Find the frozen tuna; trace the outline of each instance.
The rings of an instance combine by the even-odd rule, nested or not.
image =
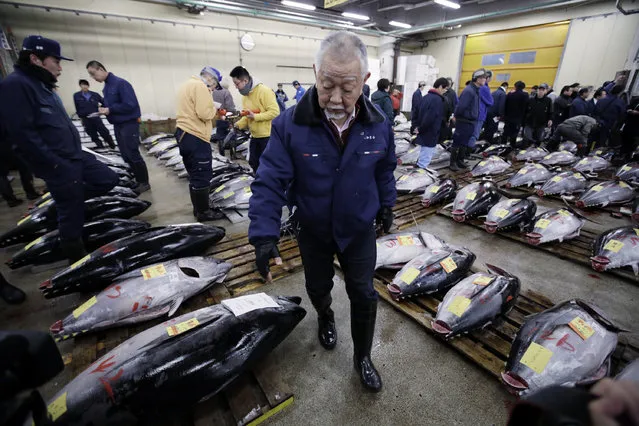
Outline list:
[[[490,181],[482,181],[480,182],[472,183],[459,190],[455,198],[453,205],[453,217],[455,221],[460,222],[485,214],[498,202],[501,197],[494,183]]]
[[[422,198],[422,204],[426,207],[428,207],[454,199],[457,191],[457,185],[455,179],[443,179],[430,185],[425,189]]]
[[[609,181],[601,183],[597,183],[584,192],[576,203],[576,206],[580,208],[586,208],[599,206],[604,207],[610,204],[624,204],[633,200],[635,195],[634,189],[629,185],[622,181]]]
[[[537,161],[542,160],[545,156],[549,154],[549,152],[543,148],[534,146],[528,148],[524,150],[519,150],[515,156],[516,161]]]
[[[435,150],[431,159],[431,164],[438,164],[442,163],[449,162],[451,156],[450,152],[445,149],[441,144],[437,144],[435,148]]]
[[[212,208],[223,209],[247,209],[252,192],[250,186],[254,179],[253,177],[243,174],[230,180],[224,184],[218,187],[210,194],[209,201]]]
[[[620,180],[622,180],[635,185],[639,184],[639,162],[632,162],[622,166],[616,173],[615,177]]]
[[[571,153],[567,151],[557,151],[547,155],[541,160],[541,164],[545,166],[554,166],[569,165],[573,164],[578,161],[578,157]]]
[[[476,164],[470,172],[472,176],[476,177],[497,175],[501,174],[511,166],[510,163],[495,155],[493,155]]]
[[[419,159],[420,147],[418,146],[413,146],[407,150],[402,156],[398,158],[398,165],[415,165]]]
[[[486,158],[493,156],[505,157],[514,149],[510,145],[506,144],[498,144],[496,145],[492,145],[488,147],[482,152],[482,156]]]
[[[492,207],[488,213],[484,226],[487,232],[492,233],[514,229],[523,230],[529,226],[534,218],[537,210],[537,205],[533,201],[526,199],[508,199],[499,202]]]
[[[566,195],[585,191],[587,180],[581,173],[566,171],[556,175],[550,179],[537,191],[537,195],[541,196],[556,195]]]
[[[427,187],[435,182],[437,178],[437,173],[427,169],[415,168],[417,169],[408,170],[401,176],[397,179],[396,186],[397,193],[405,193],[422,192]]]
[[[516,174],[512,176],[504,186],[506,188],[513,188],[523,186],[529,187],[533,185],[540,184],[545,182],[552,178],[552,173],[547,168],[540,164],[527,164],[519,170]]]
[[[594,270],[601,272],[612,269],[628,266],[632,267],[635,275],[639,275],[639,229],[632,227],[621,227],[606,231],[597,237],[593,243],[593,255],[591,258],[591,263]]]
[[[432,324],[433,330],[446,338],[451,338],[455,336],[485,327],[496,321],[500,317],[505,316],[514,306],[520,291],[520,282],[518,278],[492,265],[487,265],[488,272],[476,273],[464,279],[449,290],[438,308],[436,317]]]
[[[404,232],[406,233],[391,234],[378,238],[376,243],[377,251],[377,257],[375,269],[381,268],[396,269],[400,269],[408,262],[418,256],[433,249],[445,247],[445,243],[435,236],[427,233],[418,233]]]
[[[574,142],[570,141],[567,141],[560,143],[558,147],[558,151],[566,151],[576,155],[578,148],[578,146]]]
[[[582,159],[573,167],[575,171],[582,172],[586,172],[590,173],[603,171],[607,169],[611,166],[610,162],[603,158],[598,156],[589,156]]]
[[[585,219],[571,209],[567,207],[546,212],[537,217],[532,231],[526,235],[529,243],[535,245],[556,241],[563,242],[563,240],[575,238],[579,235],[581,229],[585,223]]]

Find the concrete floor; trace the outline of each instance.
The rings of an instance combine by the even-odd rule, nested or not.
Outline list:
[[[363,392],[352,366],[352,345],[349,328],[349,305],[342,280],[336,276],[333,295],[339,336],[337,349],[329,352],[318,346],[316,335],[316,317],[306,297],[302,303],[310,312],[284,343],[268,357],[296,395],[296,402],[269,422],[278,425],[329,425],[401,424],[440,425],[501,425],[505,423],[512,399],[498,382],[444,344],[425,333],[423,329],[382,301],[379,308],[377,330],[374,343],[373,358],[384,380],[384,391],[375,395]],[[592,270],[467,226],[456,224],[446,218],[434,216],[420,224],[421,230],[433,233],[450,243],[467,247],[477,254],[476,266],[493,263],[521,278],[523,289],[534,289],[556,301],[577,297],[594,302],[621,325],[631,329],[638,320],[639,287],[608,275],[594,274]],[[38,284],[50,276],[52,271],[8,270],[2,266],[2,272],[13,283],[27,292],[28,300],[24,305],[16,307],[0,305],[0,327],[6,328],[47,330],[53,322],[65,316],[83,298],[76,295],[44,301],[37,288]],[[186,182],[160,166],[156,160],[148,159],[153,190],[141,196],[155,203],[140,218],[156,224],[193,222]],[[305,295],[303,273],[297,273],[264,288],[268,294]],[[3,202],[0,206],[0,229],[5,230],[14,224],[25,211],[21,206],[10,210]],[[247,224],[234,225],[221,221],[228,234],[243,232]],[[47,399],[61,384],[55,380],[41,390]],[[67,340],[60,347],[62,353],[70,352],[73,342]],[[8,259],[15,248],[0,253],[2,263]],[[19,184],[15,182],[14,187],[19,194]]]

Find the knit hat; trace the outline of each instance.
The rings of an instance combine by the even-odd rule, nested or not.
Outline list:
[[[472,74],[472,80],[474,81],[480,78],[486,77],[487,76],[486,71],[485,69],[481,68],[477,70]]]
[[[208,66],[206,66],[201,70],[200,74],[206,73],[209,74],[215,78],[219,82],[223,81],[222,80],[222,76],[220,72],[216,69],[212,67]]]

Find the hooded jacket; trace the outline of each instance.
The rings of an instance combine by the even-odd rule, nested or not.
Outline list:
[[[249,129],[252,137],[257,138],[263,138],[271,136],[271,130],[272,120],[276,118],[280,113],[280,109],[276,99],[275,92],[257,80],[253,78],[253,86],[248,95],[242,97],[242,108],[245,110],[258,110],[261,112],[255,114],[255,118],[250,120],[245,116],[236,123],[237,127],[241,129]]]
[[[391,123],[395,122],[394,121],[394,114],[392,101],[389,93],[385,91],[377,90],[371,96],[371,100],[373,104],[377,105],[386,116]]]

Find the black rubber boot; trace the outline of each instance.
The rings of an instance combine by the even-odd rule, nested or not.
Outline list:
[[[23,291],[16,287],[8,283],[2,274],[0,274],[0,298],[4,300],[7,304],[18,304],[22,303],[26,299],[26,295]]]
[[[193,207],[192,212],[194,217],[197,217],[196,204],[195,198],[194,196],[194,192],[192,188],[190,188],[190,192],[189,190],[191,202]]]
[[[138,184],[136,189],[138,193],[142,193],[147,191],[151,189],[149,182],[148,171],[146,164],[144,161],[135,163],[132,165],[134,175]]]
[[[62,252],[69,261],[71,265],[72,264],[81,259],[87,255],[82,239],[77,239],[73,240],[61,240],[60,243]]]
[[[457,164],[460,169],[468,169],[468,165],[464,160],[465,157],[467,153],[470,153],[470,148],[466,147],[460,147],[459,149],[459,153],[457,159]]]
[[[14,193],[10,183],[6,176],[0,176],[0,192],[7,203],[8,203],[9,207],[15,207],[23,203],[23,200],[17,198]]]
[[[218,220],[224,218],[224,215],[220,212],[211,210],[209,202],[209,198],[210,188],[205,186],[204,188],[190,189],[192,198],[194,202],[194,208],[196,212],[196,217],[199,222],[211,221]]]
[[[362,383],[369,391],[378,392],[382,389],[382,381],[380,376],[370,358],[375,327],[377,307],[377,302],[372,302],[368,303],[351,303],[351,329],[354,347],[354,365],[355,369],[359,375]]]
[[[114,143],[113,139],[110,134],[109,135],[105,137],[105,141],[109,146],[111,149],[115,149],[116,147],[115,143]]]
[[[449,167],[451,171],[455,172],[459,171],[459,168],[457,162],[459,151],[459,147],[455,147],[451,149],[451,152],[450,163]]]
[[[330,307],[332,302],[332,298],[329,294],[328,296],[322,299],[323,300],[311,301],[316,310],[318,317],[318,339],[322,347],[323,347],[327,350],[331,350],[335,348],[337,343],[337,335],[334,317],[334,313]]]

